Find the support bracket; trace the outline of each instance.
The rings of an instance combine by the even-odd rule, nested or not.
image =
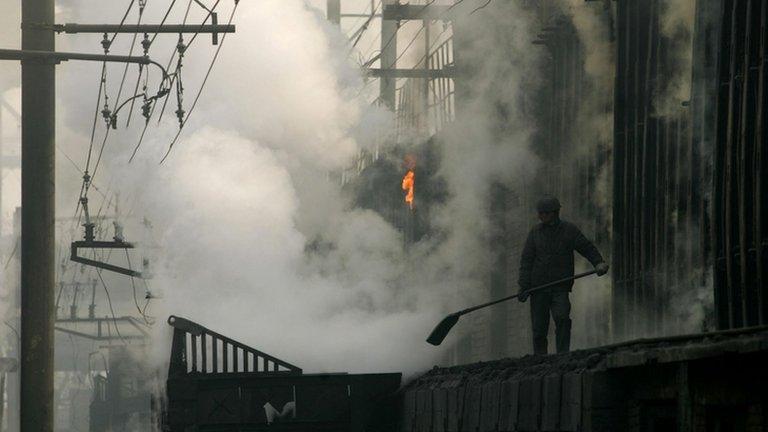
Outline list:
[[[89,241],[76,241],[71,243],[71,253],[70,260],[79,263],[92,266],[132,277],[143,278],[142,273],[134,270],[95,260],[79,256],[79,249],[131,249],[135,248],[133,243],[122,241]]]

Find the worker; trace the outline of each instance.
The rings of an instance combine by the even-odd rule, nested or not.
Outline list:
[[[594,266],[598,276],[606,274],[609,268],[599,251],[582,233],[574,224],[560,219],[560,202],[554,197],[547,195],[538,201],[537,206],[538,217],[541,223],[532,228],[525,243],[520,261],[519,278],[520,294],[518,298],[520,302],[525,302],[531,296],[530,306],[534,355],[547,355],[549,322],[550,313],[556,327],[556,348],[558,353],[568,352],[570,348],[571,327],[569,294],[573,285],[573,280],[533,293],[526,293],[526,291],[537,286],[574,276],[574,251],[578,252]]]

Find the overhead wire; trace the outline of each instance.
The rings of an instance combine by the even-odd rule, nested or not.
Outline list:
[[[114,102],[113,112],[116,111],[119,105],[122,92],[126,79],[130,63],[126,63],[124,69],[123,73],[118,90],[117,95]],[[146,0],[140,0],[139,10],[138,15],[137,21],[137,25],[141,24],[146,3]],[[128,56],[132,56],[134,50],[137,37],[139,33],[133,33],[133,35],[129,51]]]
[[[105,291],[105,292],[115,329],[120,339],[127,344],[129,343],[122,335],[119,329],[117,322],[117,318],[114,311],[109,290],[101,274],[101,270],[97,268],[96,272],[101,283]]]
[[[489,5],[492,1],[493,0],[487,0],[484,4],[471,11],[470,14],[471,15],[483,9]]]
[[[209,77],[212,70],[226,39],[227,33],[223,34],[220,42],[216,50],[198,91],[188,112],[174,138],[168,148],[168,149],[160,162],[161,165],[166,160],[179,137],[183,129],[195,108]],[[228,19],[227,25],[231,25],[236,11],[239,4],[239,0],[234,0],[234,5]],[[192,43],[197,35],[197,32],[190,41],[190,45]],[[216,5],[221,1],[217,0]]]
[[[146,324],[151,324],[150,320],[147,317],[142,309],[139,305],[136,290],[135,281],[133,275],[130,275],[130,279],[132,287],[133,295],[133,299],[138,312],[144,320]],[[129,270],[132,270],[132,266],[129,254],[127,248],[125,251],[126,258],[128,265]],[[147,299],[148,304],[149,299]],[[146,304],[145,307],[146,310]]]
[[[87,196],[90,185],[88,181],[90,164],[92,157],[96,128],[97,123],[100,110],[102,94],[104,94],[106,104],[107,97],[106,92],[106,84],[107,72],[106,61],[103,61],[95,109],[85,167],[83,171],[83,181],[77,202],[73,218],[77,220],[76,224],[79,224],[82,214],[79,214],[82,203],[82,198]],[[109,40],[105,32],[105,37],[102,41],[102,46],[106,56],[109,52],[110,48],[123,26],[135,3],[135,0],[131,0],[118,26],[118,31],[115,32]]]
[[[370,59],[363,67],[368,67],[381,57],[381,56],[397,37],[398,31],[400,27],[400,23],[398,20],[397,25],[397,29],[390,37],[380,51],[379,54]],[[418,14],[422,13],[436,2],[436,0],[429,0],[417,13]]]
[[[129,159],[129,163],[132,162],[138,150],[142,143],[149,125],[149,121],[155,110],[156,106],[156,101],[154,101],[149,113],[145,116],[145,123],[137,143]],[[172,1],[163,18],[158,29],[149,41],[149,47],[151,47],[159,33],[160,29],[164,26],[166,21],[172,10],[177,0],[172,0]],[[189,10],[191,6],[191,0],[189,1],[185,14],[183,24],[185,24],[188,16]],[[168,62],[166,70],[169,68],[175,54],[175,50]],[[172,82],[168,87],[172,86]]]
[[[170,66],[179,51],[183,41],[181,33],[179,36],[179,42],[175,47],[167,63],[166,70],[170,68]],[[177,63],[174,73],[173,73],[169,84],[169,88],[172,88],[178,77],[181,65],[180,60]],[[185,25],[187,21],[193,0],[189,0],[186,9],[182,23],[182,25]],[[158,125],[163,117],[168,100],[168,98],[166,98],[163,103],[160,114],[158,118]],[[188,43],[185,47],[189,47]]]
[[[382,4],[382,0],[379,0],[379,3],[376,5],[372,4],[371,12],[369,17],[365,21],[362,26],[351,35],[349,39],[355,38],[354,43],[353,41],[352,47],[356,47],[358,43],[368,28],[369,25],[375,16],[377,10]]]
[[[113,119],[110,120],[107,105],[105,99],[105,111],[102,112],[105,118],[106,128],[104,136],[95,165],[86,186],[85,195],[87,196],[88,189],[96,176],[111,129],[110,125],[110,121],[116,121]],[[127,75],[129,64],[126,62],[113,107],[112,114],[115,115],[119,105],[120,99]],[[146,0],[139,0],[140,5],[137,20],[137,24],[141,23],[143,16],[144,9],[146,4]],[[128,55],[131,56],[135,48],[136,39],[138,34],[134,32]],[[128,13],[127,11],[123,19],[123,23]],[[132,0],[131,7],[132,7],[135,0]]]

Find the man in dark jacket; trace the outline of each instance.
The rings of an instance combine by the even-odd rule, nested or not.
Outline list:
[[[525,243],[520,262],[519,279],[520,292],[519,301],[524,302],[531,296],[531,314],[534,354],[541,355],[547,354],[547,338],[550,312],[556,327],[556,347],[558,353],[569,351],[571,326],[569,293],[573,285],[573,280],[530,294],[525,293],[530,289],[551,282],[574,276],[574,251],[578,252],[594,265],[599,276],[606,274],[609,268],[597,248],[589,241],[575,225],[559,218],[560,202],[552,196],[545,196],[537,204],[538,217],[541,223],[532,228]]]

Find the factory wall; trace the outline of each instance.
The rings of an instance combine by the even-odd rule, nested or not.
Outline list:
[[[711,209],[711,238],[717,325],[721,328],[733,328],[768,324],[768,286],[765,282],[768,259],[765,248],[768,244],[768,200],[766,192],[766,153],[768,146],[764,130],[766,122],[766,103],[768,99],[765,65],[768,5],[761,1],[738,0],[722,2],[717,76],[717,101],[712,171],[713,189]]]

